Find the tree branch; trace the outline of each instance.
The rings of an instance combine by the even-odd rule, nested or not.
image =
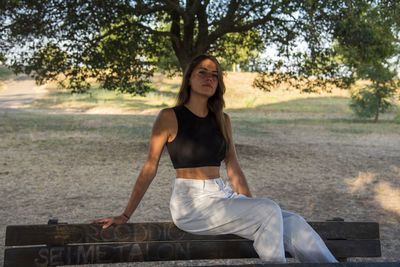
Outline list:
[[[203,53],[203,51],[207,50],[207,46],[208,42],[207,42],[209,30],[208,32],[208,26],[207,15],[206,10],[209,3],[209,1],[205,1],[204,5],[200,6],[196,13],[198,19],[199,25],[199,31],[197,39],[195,45],[195,49]]]
[[[217,29],[211,33],[208,39],[208,43],[211,44],[215,42],[219,38],[225,34],[231,32],[238,32],[250,30],[254,27],[264,24],[268,21],[272,20],[272,16],[275,12],[278,9],[279,5],[273,5],[268,13],[264,17],[255,20],[249,23],[242,25],[234,25],[237,24],[234,20],[235,16],[234,12],[238,9],[239,4],[234,1],[232,1],[226,16],[222,19],[220,21],[217,25]],[[241,21],[236,21],[239,22]]]
[[[167,6],[166,7],[170,8],[173,12],[177,13],[182,16],[186,15],[185,14],[185,10],[180,6],[178,1],[165,0],[161,0],[159,1],[163,3]],[[168,10],[167,12],[169,13]]]

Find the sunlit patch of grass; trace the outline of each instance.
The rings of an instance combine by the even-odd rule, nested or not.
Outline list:
[[[351,114],[351,110],[348,108],[349,96],[349,91],[335,88],[331,88],[332,92],[308,93],[301,93],[300,91],[285,87],[283,84],[278,88],[274,88],[269,92],[263,91],[257,88],[251,87],[256,74],[254,73],[235,73],[229,72],[225,78],[227,87],[227,91],[225,96],[226,104],[226,108],[231,112],[259,112],[263,113],[286,112],[293,113],[297,112],[308,113],[318,113],[325,114],[338,113]]]
[[[82,94],[72,94],[69,90],[57,88],[56,86],[50,85],[48,87],[49,93],[47,97],[37,100],[34,105],[39,108],[50,109],[73,109],[86,110],[98,107],[107,108],[130,109],[139,109],[160,108],[172,106],[175,100],[174,85],[165,86],[159,89],[158,89],[153,86],[153,90],[144,96],[134,95],[112,91],[94,87],[87,92]]]
[[[248,116],[245,114],[253,114],[257,116],[284,114],[288,117],[294,115],[293,119],[300,117],[337,117],[354,118],[354,114],[349,107],[350,95],[350,90],[343,90],[336,88],[330,88],[332,92],[304,93],[284,85],[267,92],[251,86],[257,73],[241,73],[227,72],[224,76],[226,87],[225,101],[227,113],[236,116]],[[135,96],[125,93],[120,93],[103,89],[98,84],[94,83],[92,88],[85,94],[72,94],[66,90],[57,88],[54,84],[48,86],[50,93],[47,97],[36,101],[35,106],[39,108],[50,109],[64,109],[86,111],[111,109],[117,112],[113,113],[139,113],[156,114],[161,108],[171,107],[176,104],[176,96],[180,88],[182,77],[169,78],[157,72],[151,80],[152,90],[144,96]],[[354,86],[363,86],[365,82],[360,81]]]

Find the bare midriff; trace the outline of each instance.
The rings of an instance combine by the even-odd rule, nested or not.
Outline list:
[[[220,167],[216,166],[205,166],[207,167],[186,168],[180,168],[176,169],[176,177],[179,178],[193,179],[204,180],[218,178],[220,177],[219,172]]]

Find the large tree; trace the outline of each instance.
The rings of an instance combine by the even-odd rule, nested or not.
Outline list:
[[[302,84],[302,89],[306,91],[319,90],[332,83],[342,87],[347,86],[354,81],[357,67],[338,59],[338,52],[333,46],[338,37],[337,24],[344,19],[343,14],[350,17],[349,7],[356,7],[362,4],[378,6],[382,16],[392,17],[391,27],[399,26],[399,21],[397,0],[374,1],[358,0],[246,0],[242,1],[236,0],[142,0],[136,1],[128,0],[50,0],[44,1],[12,0],[2,2],[0,18],[0,54],[7,56],[7,61],[15,70],[34,74],[38,82],[65,77],[61,81],[75,92],[87,89],[91,78],[101,82],[105,88],[143,94],[149,89],[147,82],[157,65],[165,69],[183,71],[193,56],[208,52],[223,58],[225,62],[246,62],[255,56],[255,52],[274,46],[279,57],[257,62],[253,67],[262,73],[255,85],[267,89],[278,81],[290,81],[296,84]]]
[[[93,0],[54,0],[42,1],[15,0],[2,2],[0,21],[1,28],[0,47],[16,71],[32,72],[40,83],[58,77],[62,74],[69,87],[76,91],[84,90],[88,85],[88,78],[94,78],[103,83],[106,88],[138,93],[143,93],[148,89],[146,82],[158,61],[175,55],[181,71],[195,55],[208,52],[232,62],[237,56],[232,48],[244,48],[249,52],[274,44],[282,54],[301,35],[305,36],[304,40],[311,44],[313,52],[318,51],[318,39],[315,33],[325,29],[338,7],[337,1],[297,0],[252,1],[222,0],[165,0],[159,1],[141,0],[137,1]]]

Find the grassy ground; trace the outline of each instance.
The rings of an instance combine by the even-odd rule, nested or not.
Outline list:
[[[0,90],[2,90],[2,85],[3,87],[2,83],[7,80],[11,79],[14,75],[13,74],[8,68],[1,66],[0,67]]]
[[[239,116],[246,116],[250,115],[260,117],[304,118],[340,118],[355,119],[353,113],[348,106],[350,91],[346,90],[333,89],[331,93],[324,92],[309,94],[288,89],[282,86],[269,92],[262,91],[251,86],[256,74],[248,73],[226,73],[225,80],[227,90],[225,96],[226,110],[229,114]],[[155,114],[162,108],[174,106],[181,79],[179,76],[169,80],[158,73],[153,80],[153,90],[145,96],[135,96],[105,90],[95,86],[87,94],[72,94],[68,91],[60,89],[53,85],[48,86],[49,93],[47,97],[34,102],[35,107],[43,109],[58,109],[79,110],[88,112],[101,109],[106,110],[111,114],[113,109],[119,110],[114,113],[138,113]],[[383,115],[380,119],[393,119],[398,109],[396,109],[390,113]]]
[[[235,141],[240,163],[255,197],[267,197],[276,201],[283,209],[299,213],[308,220],[315,221],[341,217],[349,221],[376,221],[380,223],[383,257],[376,259],[362,259],[362,261],[397,261],[400,247],[398,222],[400,218],[400,125],[385,120],[376,124],[347,119],[298,118],[292,119],[278,119],[257,117],[231,116]],[[148,147],[148,140],[155,115],[42,114],[28,113],[2,113],[0,118],[0,180],[2,184],[0,201],[3,211],[0,221],[0,240],[4,240],[5,226],[19,224],[41,224],[54,217],[69,223],[88,223],[94,219],[117,214],[123,209],[136,177],[145,161]],[[131,221],[171,221],[168,205],[174,173],[169,157],[164,150],[160,163],[157,176],[134,215]],[[2,260],[4,247],[0,247],[0,263]],[[178,266],[183,263],[166,265],[160,264],[155,266]],[[227,180],[223,166],[221,176]]]
[[[284,88],[280,88],[271,92],[266,92],[250,87],[255,75],[250,73],[228,73],[225,79],[227,90],[225,97],[227,110],[235,113],[252,112],[256,109],[258,113],[276,112],[295,113],[299,112],[323,114],[335,114],[339,113],[350,115],[351,113],[348,107],[349,95],[348,91],[342,90],[336,90],[331,94],[324,93],[318,94],[302,94],[296,91],[285,90]],[[95,107],[101,106],[105,108],[113,108],[124,109],[127,111],[142,110],[146,110],[150,113],[161,108],[174,105],[176,95],[179,89],[180,78],[167,79],[161,75],[157,75],[153,80],[153,84],[154,90],[143,97],[107,91],[103,89],[95,88],[91,89],[88,93],[80,95],[72,94],[65,90],[57,89],[56,86],[48,86],[50,93],[47,98],[36,101],[35,106],[39,108],[80,109],[88,110]]]

